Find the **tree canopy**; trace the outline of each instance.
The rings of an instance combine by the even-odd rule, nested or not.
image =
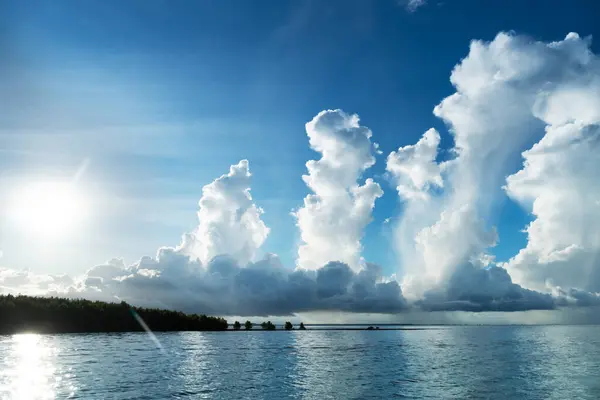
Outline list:
[[[264,321],[261,325],[262,329],[267,330],[275,330],[276,328],[274,324],[269,321],[265,322]]]
[[[43,333],[116,332],[143,331],[142,327],[135,317],[136,313],[153,331],[213,331],[226,330],[229,326],[225,319],[203,315],[191,314],[167,310],[133,307],[124,302],[118,303],[111,303],[78,299],[69,299],[53,297],[40,297],[4,295],[0,295],[0,334],[10,334],[28,331]]]
[[[291,322],[287,321],[285,323],[285,330],[292,330],[293,328],[293,326]]]
[[[247,320],[244,325],[245,330],[251,330],[253,327],[253,323],[248,320]]]

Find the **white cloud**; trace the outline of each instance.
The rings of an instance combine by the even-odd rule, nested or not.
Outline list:
[[[73,284],[73,280],[68,275],[51,275],[37,274],[27,270],[21,271],[0,267],[0,294],[12,294],[25,293],[33,295],[41,295],[46,294],[55,290],[61,290]]]
[[[389,156],[388,170],[400,185],[399,192],[405,201],[405,209],[397,230],[397,240],[405,275],[406,294],[415,298],[422,297],[429,288],[444,284],[460,268],[474,258],[479,257],[497,242],[495,231],[486,222],[506,174],[508,157],[523,146],[529,136],[535,132],[534,119],[527,110],[527,96],[507,78],[516,74],[512,65],[506,63],[505,59],[511,57],[511,47],[518,49],[525,41],[502,33],[491,43],[472,42],[469,54],[452,72],[451,81],[457,90],[434,109],[434,113],[448,124],[454,139],[453,160],[435,164],[438,136],[431,130],[413,147],[408,146]],[[532,63],[524,56],[519,58],[521,69]],[[425,196],[432,186],[441,190],[436,196]],[[402,169],[396,168],[398,154],[402,155]]]
[[[405,3],[405,6],[408,12],[414,12],[419,8],[427,4],[427,0],[407,0],[409,1],[404,1],[401,3]]]
[[[397,184],[397,190],[400,196],[406,199],[418,198],[427,199],[429,189],[436,186],[441,188],[443,185],[440,168],[436,161],[440,139],[440,134],[433,128],[426,132],[420,140],[414,145],[410,145],[402,147],[388,155],[386,168],[392,175],[395,179]]]
[[[589,41],[570,33],[565,41],[552,44],[548,54],[559,53],[566,55],[553,67],[561,72],[559,79],[546,83],[535,104],[534,111],[537,117],[544,121],[547,125],[544,137],[530,149],[522,153],[525,160],[523,169],[508,177],[506,188],[507,194],[533,213],[535,220],[527,227],[528,245],[507,263],[507,268],[518,283],[541,290],[554,286],[600,292],[600,208],[597,203],[600,198],[600,182],[597,177],[600,158],[600,59],[589,51]]]
[[[250,177],[249,164],[247,160],[242,160],[237,164],[230,167],[229,173],[220,177],[211,183],[203,187],[198,211],[199,225],[195,231],[185,236],[182,245],[182,251],[196,258],[205,264],[217,255],[227,254],[233,257],[242,264],[249,262],[255,257],[257,251],[265,241],[269,233],[269,229],[261,219],[263,210],[254,204],[250,193]]]
[[[305,197],[303,206],[295,213],[302,240],[298,253],[298,266],[304,269],[315,270],[331,260],[347,263],[353,270],[361,269],[361,240],[365,228],[372,218],[372,212],[376,199],[382,196],[383,192],[378,183],[368,178],[362,185],[358,183],[362,174],[375,163],[374,153],[377,149],[371,141],[372,132],[367,128],[360,125],[358,116],[347,114],[340,110],[329,110],[321,112],[305,125],[312,149],[320,153],[322,158],[305,163],[309,173],[303,176],[304,181],[313,192]]]
[[[588,125],[598,120],[598,63],[589,50],[589,42],[571,33],[563,42],[549,43],[536,42],[521,36],[501,33],[491,42],[472,41],[468,56],[452,71],[451,80],[457,91],[435,108],[434,113],[448,124],[454,139],[454,159],[435,165],[437,139],[431,131],[416,146],[408,146],[390,155],[387,170],[397,179],[399,193],[405,202],[405,211],[397,230],[399,247],[406,274],[403,289],[407,296],[431,301],[433,297],[443,298],[445,304],[480,293],[468,283],[483,273],[490,280],[485,291],[496,299],[510,299],[516,292],[525,303],[541,301],[538,305],[543,306],[545,300],[513,284],[510,276],[496,267],[486,268],[478,262],[497,241],[495,230],[488,222],[495,202],[501,195],[499,190],[510,170],[509,159],[543,131],[544,123],[551,125],[542,141],[526,154],[526,168],[508,180],[508,193],[515,199],[534,200],[533,213],[539,218],[529,227],[530,245],[516,258],[529,259],[544,255],[562,262],[598,242],[596,226],[598,214],[592,203],[599,198],[593,171],[597,162],[595,146],[596,128]],[[512,260],[509,267],[517,283],[543,291],[544,281],[558,277],[548,268],[540,274],[542,285],[530,286],[525,269],[516,267],[518,260]],[[580,263],[576,280],[582,282],[599,269],[587,262],[584,268]],[[575,127],[560,127],[584,133],[554,132],[554,126],[575,123]],[[431,186],[443,188],[437,196],[426,196]],[[571,151],[572,166],[561,162],[566,151]],[[485,301],[490,309],[502,309],[496,303]],[[578,150],[568,150],[570,139]],[[545,249],[536,255],[536,244]],[[542,146],[543,142],[552,142],[554,146]],[[540,214],[546,215],[545,222],[540,221]],[[544,161],[541,148],[548,153]],[[560,284],[571,283],[563,279]]]

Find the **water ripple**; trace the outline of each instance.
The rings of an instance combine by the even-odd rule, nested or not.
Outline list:
[[[315,331],[231,333],[157,333],[163,352],[143,333],[120,334],[34,335],[0,336],[0,399],[163,399],[167,398],[188,399],[375,399],[382,398],[531,399],[600,399],[600,327],[449,327],[445,329],[412,331]]]

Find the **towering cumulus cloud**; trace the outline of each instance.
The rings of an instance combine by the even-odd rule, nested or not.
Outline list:
[[[426,132],[420,140],[414,145],[410,145],[400,148],[396,151],[390,153],[387,160],[387,170],[392,173],[398,183],[397,190],[399,195],[405,200],[418,199],[427,200],[429,189],[435,186],[439,187],[443,187],[443,182],[440,167],[436,162],[440,137],[439,133],[433,128]]]
[[[250,174],[248,160],[242,160],[236,165],[232,165],[228,174],[222,176],[211,183],[203,187],[198,211],[199,225],[194,232],[184,236],[182,250],[193,258],[197,258],[205,264],[217,255],[228,254],[242,264],[246,264],[253,259],[257,250],[264,242],[268,234],[269,230],[261,219],[262,210],[253,203],[250,191]]]
[[[522,153],[525,160],[523,169],[508,177],[506,188],[508,195],[533,213],[535,220],[527,227],[528,245],[509,261],[507,267],[514,279],[521,284],[541,290],[556,289],[560,292],[565,291],[577,297],[577,289],[600,293],[600,177],[600,59],[589,51],[589,39],[582,39],[575,34],[570,34],[564,41],[547,46],[539,57],[553,63],[545,74],[553,73],[556,79],[544,83],[532,107],[533,114],[546,124],[545,136],[530,149]]]
[[[295,213],[303,242],[298,251],[298,267],[313,271],[333,259],[347,264],[356,271],[362,267],[360,242],[365,228],[372,218],[372,212],[375,202],[383,193],[378,183],[368,178],[361,186],[358,182],[363,172],[374,164],[376,147],[371,141],[372,133],[367,127],[361,126],[357,115],[349,115],[340,110],[329,110],[321,112],[306,124],[306,131],[310,140],[310,147],[321,154],[321,159],[307,162],[308,175],[303,176],[304,181],[313,192],[305,197],[303,206]]]
[[[495,200],[501,197],[501,188],[510,172],[512,156],[526,149],[526,145],[543,136],[540,142],[525,153],[525,169],[508,178],[507,193],[525,205],[533,204],[532,210],[537,219],[528,228],[530,243],[509,263],[508,269],[519,284],[542,291],[546,282],[594,289],[591,284],[582,286],[598,269],[593,267],[598,241],[598,230],[593,228],[598,216],[598,186],[593,176],[597,157],[597,128],[599,96],[598,59],[589,51],[589,41],[571,33],[562,42],[548,43],[536,42],[524,37],[501,33],[491,42],[472,41],[469,54],[452,72],[451,80],[457,91],[435,108],[434,113],[448,124],[454,140],[453,160],[435,164],[439,136],[430,129],[415,146],[403,147],[388,157],[388,170],[398,182],[398,191],[406,205],[404,216],[398,228],[398,240],[406,272],[404,291],[427,307],[446,309],[519,309],[552,307],[550,296],[525,289],[513,283],[506,269],[498,267],[486,252],[497,243],[497,232],[489,223]],[[575,267],[579,273],[566,272]]]

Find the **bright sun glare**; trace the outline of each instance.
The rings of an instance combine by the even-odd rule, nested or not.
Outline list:
[[[59,237],[73,230],[76,225],[80,223],[86,213],[85,201],[73,183],[65,182],[39,182],[26,185],[17,189],[12,196],[9,215],[18,225],[24,231],[49,238]]]

